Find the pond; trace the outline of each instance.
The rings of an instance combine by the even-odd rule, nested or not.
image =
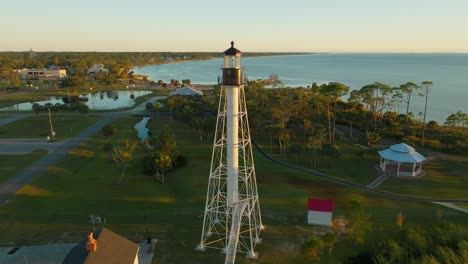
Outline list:
[[[147,138],[149,137],[149,130],[146,126],[150,118],[151,117],[143,117],[142,120],[135,124],[134,128],[137,132],[138,133],[137,136],[143,141]]]
[[[151,93],[151,91],[109,91],[105,92],[100,92],[84,94],[80,95],[78,99],[84,103],[88,106],[90,110],[109,110],[114,109],[127,108],[132,107],[135,103],[135,99],[141,96],[143,96]],[[50,100],[29,102],[17,104],[11,106],[0,108],[0,111],[25,111],[32,110],[32,104],[37,103],[40,105],[44,105],[48,103],[54,104],[58,103],[63,104],[68,101],[68,96],[66,95],[64,96],[53,96],[48,99]],[[76,95],[70,95],[71,101],[73,98],[77,98]]]

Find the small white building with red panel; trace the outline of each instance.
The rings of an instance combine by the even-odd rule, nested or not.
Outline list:
[[[327,200],[308,198],[308,224],[312,225],[327,226],[332,226],[332,216],[334,208],[334,204],[333,200]]]

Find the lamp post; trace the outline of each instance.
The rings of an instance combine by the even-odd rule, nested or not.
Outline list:
[[[51,134],[51,140],[52,142],[55,138],[56,133],[55,132],[53,129],[52,121],[51,116],[51,111],[49,106],[48,109],[49,119]]]

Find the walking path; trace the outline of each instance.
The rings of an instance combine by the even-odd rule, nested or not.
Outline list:
[[[353,188],[371,192],[375,193],[392,198],[419,201],[433,202],[452,203],[468,204],[468,200],[462,199],[448,199],[427,197],[423,197],[393,193],[376,189],[370,188],[366,186],[356,183],[347,181],[337,178],[331,177],[325,174],[296,167],[295,167],[273,158],[263,151],[259,145],[252,139],[252,144],[261,155],[268,160],[280,166],[284,167],[288,169],[297,171],[312,175],[330,181],[347,186]]]
[[[462,207],[458,206],[453,203],[437,202],[433,202],[433,203],[441,205],[452,209],[460,211],[466,213],[468,213],[468,209],[466,209]]]
[[[377,178],[371,183],[368,186],[367,184],[367,188],[373,188],[371,189],[375,188],[380,185],[383,181],[387,179],[390,175],[384,173],[384,174],[381,175]]]

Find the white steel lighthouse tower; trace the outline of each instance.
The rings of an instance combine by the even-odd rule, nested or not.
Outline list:
[[[254,251],[256,244],[260,242],[259,234],[263,227],[261,217],[249,128],[244,89],[244,80],[240,63],[241,52],[234,47],[234,42],[231,42],[231,47],[224,52],[224,62],[217,121],[208,186],[202,233],[200,243],[196,249],[202,251],[206,248],[220,249],[226,256],[226,263],[234,263],[236,252],[244,253],[251,258],[257,258],[258,254]]]

